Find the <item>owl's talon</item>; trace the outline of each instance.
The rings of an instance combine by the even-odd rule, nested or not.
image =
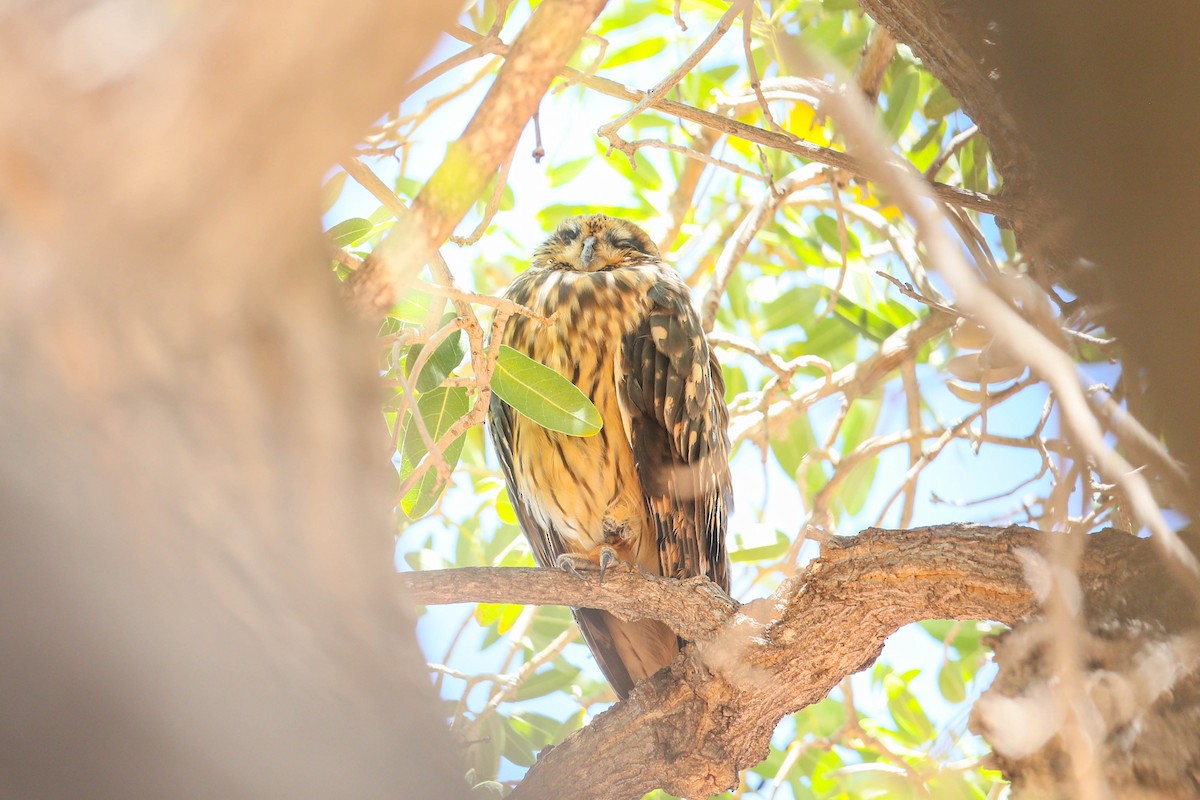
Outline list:
[[[599,578],[602,583],[608,567],[619,560],[617,553],[613,548],[605,546],[600,548],[599,553]]]
[[[555,565],[560,569],[569,573],[577,578],[586,578],[580,567],[587,568],[594,566],[593,562],[588,561],[585,557],[578,554],[570,553],[563,553],[558,555],[555,561]]]

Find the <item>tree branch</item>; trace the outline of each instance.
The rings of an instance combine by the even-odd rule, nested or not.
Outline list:
[[[604,6],[604,0],[547,0],[538,7],[507,52],[505,64],[462,136],[451,145],[444,160],[417,197],[408,213],[399,218],[394,228],[350,280],[359,306],[381,316],[393,304],[397,289],[410,281],[450,235],[511,151],[553,79],[573,52],[586,31]]]
[[[730,426],[730,438],[736,443],[746,439],[759,442],[765,435],[768,426],[783,424],[818,400],[839,392],[852,399],[867,392],[884,380],[918,349],[949,329],[956,319],[948,314],[934,313],[897,331],[883,341],[875,355],[837,370],[830,379],[807,385],[763,411],[750,413],[733,420]]]
[[[882,173],[878,168],[841,151],[817,145],[773,131],[767,130],[663,97],[651,101],[647,105],[668,115],[691,121],[716,131],[846,171],[869,180],[878,180]],[[944,202],[1009,219],[1016,210],[1009,199],[939,183],[931,182],[930,191]],[[584,73],[565,66],[560,74],[604,95],[639,103],[646,98],[648,93],[632,89],[614,80]],[[487,37],[457,25],[450,32],[451,36],[474,45]],[[502,56],[511,52],[503,45],[497,45],[489,50]]]
[[[738,770],[752,766],[765,757],[775,724],[784,716],[821,699],[845,677],[866,667],[878,656],[888,635],[904,625],[927,618],[993,619],[1012,624],[1036,612],[1035,596],[1026,585],[1019,552],[1040,547],[1043,534],[1030,528],[948,525],[904,531],[867,530],[855,537],[836,537],[824,546],[822,557],[784,584],[769,598],[751,601],[729,616],[715,635],[688,648],[669,668],[637,686],[631,696],[540,757],[510,798],[521,800],[561,796],[562,786],[571,785],[577,798],[639,798],[658,786],[678,796],[707,797],[736,785]],[[1085,593],[1112,592],[1131,576],[1130,561],[1150,545],[1127,534],[1110,531],[1088,537],[1079,575]],[[664,583],[639,579],[636,596],[640,604],[672,592]],[[548,583],[565,585],[553,571],[530,570]],[[574,586],[554,598],[566,602],[580,600]]]
[[[708,638],[741,606],[712,582],[702,578],[681,581],[650,575],[622,561],[609,567],[602,581],[598,575],[576,576],[561,570],[534,568],[500,568],[476,567],[404,573],[402,579],[411,602],[429,605],[468,602],[512,603],[531,605],[561,605],[606,610],[624,620],[653,619],[664,622],[676,633],[689,640]]]

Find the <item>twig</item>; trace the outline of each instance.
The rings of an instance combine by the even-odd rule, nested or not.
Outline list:
[[[909,359],[902,363],[900,369],[901,380],[905,396],[907,417],[907,424],[910,430],[921,429],[921,396],[916,374],[915,359]],[[905,500],[902,508],[899,527],[904,528],[910,527],[915,509],[918,479],[915,475],[910,485],[905,485]],[[917,467],[923,454],[923,448],[918,440],[914,439],[909,441],[909,471],[913,472]]]
[[[936,313],[894,332],[881,344],[879,352],[863,360],[846,366],[833,373],[832,380],[804,387],[762,412],[748,414],[730,422],[730,437],[735,443],[747,439],[758,440],[766,424],[783,424],[818,400],[839,392],[850,398],[858,397],[872,389],[888,376],[917,349],[949,329],[955,319],[949,315]]]
[[[751,2],[746,4],[742,17],[743,34],[742,39],[743,51],[752,90],[758,105],[769,128],[793,139],[798,138],[782,128],[773,118],[767,100],[764,96],[752,50],[752,23],[756,4]]]
[[[979,132],[978,126],[972,125],[954,136],[926,170],[924,174],[928,180],[934,181],[941,170],[950,159],[972,138]]]
[[[449,236],[449,241],[461,246],[468,246],[477,243],[490,225],[500,205],[507,182],[510,169],[515,153],[516,142],[513,149],[502,163],[492,192],[486,205],[482,218],[474,230],[467,237]],[[533,118],[535,127],[537,131],[537,113]],[[540,150],[540,129],[538,135],[538,147]],[[539,159],[536,149],[534,153],[535,160]]]
[[[761,173],[716,157],[702,151],[656,139],[641,139],[627,142],[628,147],[634,152],[644,147],[667,150],[681,154],[689,158],[708,164],[714,165],[733,173],[758,181],[765,181],[766,177]]]
[[[896,42],[887,29],[877,23],[869,35],[856,71],[856,81],[861,91],[873,106],[877,101],[879,92],[887,68],[895,54]]]
[[[597,131],[597,135],[607,139],[610,144],[610,149],[618,149],[626,154],[631,164],[635,164],[634,157],[635,151],[631,150],[628,143],[620,137],[618,131],[624,125],[654,103],[663,99],[668,91],[681,81],[702,59],[728,31],[734,20],[749,4],[750,0],[736,0],[725,13],[711,32],[679,66],[637,101],[634,106],[615,119],[601,126]]]
[[[823,170],[817,165],[807,165],[780,179],[774,187],[769,187],[752,210],[743,220],[732,237],[726,244],[714,269],[714,279],[701,305],[701,321],[704,329],[707,333],[712,330],[719,305],[734,270],[741,261],[757,233],[772,219],[777,209],[790,193],[823,180]]]
[[[488,306],[497,309],[502,309],[513,315],[523,316],[543,325],[553,324],[555,320],[553,316],[547,317],[539,314],[531,309],[506,298],[466,291],[450,286],[421,282],[417,285],[422,291],[460,301]]]
[[[895,166],[880,167],[831,148],[823,147],[801,140],[794,140],[785,135],[746,124],[734,119],[661,97],[650,101],[646,105],[668,114],[747,141],[840,169],[870,180],[880,180],[884,170],[893,171]],[[944,202],[1001,217],[1012,217],[1016,211],[1010,201],[995,196],[938,183],[932,183],[929,190]],[[647,93],[631,89],[611,79],[587,75],[571,68],[563,68],[561,74],[605,95],[633,102],[640,102],[648,97]],[[460,27],[451,28],[450,35],[468,42],[478,41],[481,35]],[[501,47],[496,52],[503,54],[507,48]]]
[[[943,313],[957,317],[962,316],[956,309],[926,297],[917,292],[913,285],[900,280],[883,271],[877,270],[876,274],[893,284],[903,295]]]
[[[542,0],[508,51],[506,61],[462,136],[448,148],[446,156],[413,203],[411,210],[402,217],[349,282],[361,309],[370,314],[382,315],[451,233],[513,147],[555,75],[564,65],[603,6],[605,0]]]
[[[532,117],[532,121],[535,138],[535,147],[531,154],[532,157],[536,163],[540,164],[541,159],[545,156],[545,151],[542,142],[540,126],[540,111],[536,111]],[[504,174],[505,181],[507,177],[507,165],[511,163],[511,157],[507,163]]]
[[[347,158],[339,162],[340,166],[358,183],[366,189],[398,218],[404,215],[408,209],[407,205],[396,195],[394,191],[379,179],[372,170],[356,158]]]

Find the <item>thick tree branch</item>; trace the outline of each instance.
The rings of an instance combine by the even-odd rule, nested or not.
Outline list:
[[[555,75],[561,70],[604,5],[606,0],[548,0],[539,5],[508,51],[505,62],[489,92],[461,137],[449,147],[447,155],[412,205],[352,279],[353,292],[362,310],[382,316],[394,301],[396,288],[406,285],[445,242],[513,148]]]
[[[767,598],[744,604],[713,636],[690,647],[666,670],[639,685],[630,697],[542,756],[511,796],[515,800],[558,797],[568,784],[578,798],[638,798],[658,786],[680,796],[708,796],[734,786],[738,771],[759,762],[766,755],[771,734],[780,718],[826,696],[843,678],[868,666],[879,654],[888,635],[903,625],[929,618],[992,619],[1012,624],[1036,612],[1035,596],[1025,583],[1020,551],[1040,548],[1044,535],[1030,528],[951,525],[904,531],[868,530],[856,537],[837,537],[825,545],[822,557]],[[1117,590],[1135,571],[1129,565],[1149,544],[1123,533],[1106,532],[1091,536],[1080,567],[1081,584],[1088,595]],[[645,580],[636,593],[640,603],[665,592],[661,584]],[[554,599],[577,602],[578,592],[571,588]],[[547,572],[546,581],[559,582]]]
[[[539,605],[550,604],[602,609],[626,620],[650,618],[664,622],[682,637],[691,640],[706,638],[718,630],[740,606],[713,583],[702,577],[681,581],[653,576],[621,561],[608,569],[602,581],[598,575],[576,576],[565,571],[534,568],[498,568],[476,567],[408,573],[401,576],[412,602],[426,604],[473,602],[499,602]]]

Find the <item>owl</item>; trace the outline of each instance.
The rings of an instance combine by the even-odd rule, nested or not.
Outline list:
[[[515,315],[504,331],[502,342],[558,372],[580,389],[599,410],[604,427],[593,437],[570,436],[545,429],[492,396],[488,424],[519,522],[539,565],[574,570],[590,566],[601,572],[618,558],[652,574],[672,578],[705,576],[729,591],[725,534],[732,498],[729,465],[728,417],[721,369],[706,340],[686,284],[663,259],[646,232],[628,221],[601,215],[569,218],[536,250],[530,268],[516,278],[504,296],[545,316],[556,315],[550,326]],[[654,620],[623,621],[602,610],[575,609],[574,614],[588,646],[619,697],[625,698],[636,683],[671,663],[682,643],[666,625]]]

